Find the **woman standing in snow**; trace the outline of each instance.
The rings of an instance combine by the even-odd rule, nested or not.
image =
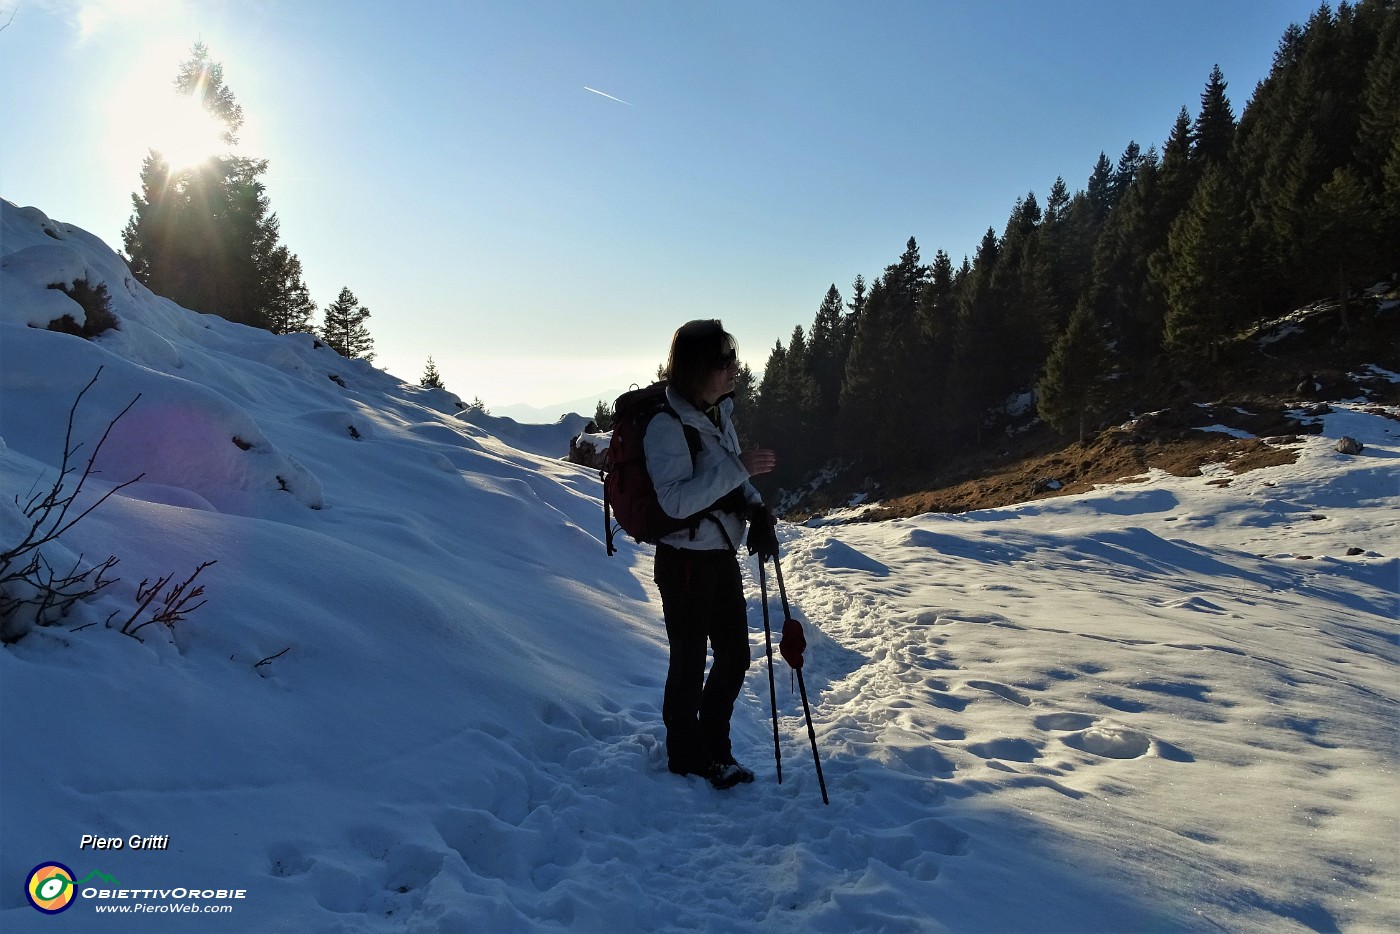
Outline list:
[[[703,776],[719,789],[754,780],[753,772],[734,761],[730,740],[730,718],[750,660],[747,615],[737,555],[749,516],[755,519],[748,546],[766,555],[776,553],[772,519],[748,478],[773,471],[777,459],[770,449],[741,450],[731,419],[738,365],[734,339],[717,320],[689,321],[674,333],[669,354],[667,400],[677,417],[656,416],[643,438],[647,467],[663,511],[677,518],[702,516],[692,527],[666,536],[657,546],[655,578],[661,597],[671,654],[662,707],[670,772]],[[705,675],[707,641],[714,654],[709,676]]]

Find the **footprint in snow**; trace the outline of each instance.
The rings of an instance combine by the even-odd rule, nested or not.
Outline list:
[[[974,680],[966,683],[970,687],[997,695],[1021,706],[1029,706],[1031,702],[1024,694],[1014,688],[997,682],[981,680]]]
[[[1194,761],[1194,757],[1184,750],[1141,732],[1100,718],[1078,713],[1052,713],[1037,717],[1033,724],[1041,731],[1067,733],[1059,739],[1067,746],[1103,758],[1126,760],[1144,757],[1155,751],[1160,758],[1181,762]]]
[[[339,914],[366,914],[387,917],[412,914],[422,907],[426,890],[442,871],[447,853],[418,845],[397,843],[393,834],[382,828],[362,827],[350,833],[350,847],[338,853],[336,858],[326,857],[314,859],[303,854],[297,848],[285,845],[274,849],[274,875],[309,875],[317,903],[326,910]]]
[[[284,878],[302,875],[310,870],[313,860],[300,845],[289,843],[283,843],[272,846],[268,854],[270,866],[269,873],[275,877]]]
[[[1037,717],[1033,722],[1036,729],[1044,731],[1076,731],[1086,729],[1094,724],[1096,718],[1088,715],[1075,713],[1052,713]]]
[[[1151,739],[1146,735],[1134,730],[1105,723],[1101,723],[1063,737],[1062,741],[1073,748],[1106,758],[1121,759],[1134,759],[1147,755],[1151,748]]]
[[[965,747],[968,752],[982,759],[1028,763],[1040,758],[1041,748],[1029,740],[1017,738],[1002,738],[984,742],[972,743]]]

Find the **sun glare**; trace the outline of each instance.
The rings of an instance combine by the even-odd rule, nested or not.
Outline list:
[[[152,38],[143,49],[132,51],[129,68],[104,93],[107,130],[107,151],[115,178],[128,186],[138,175],[142,162],[148,151],[155,150],[177,171],[192,168],[215,156],[229,152],[232,147],[222,139],[226,127],[203,108],[197,98],[175,92],[174,83],[180,63],[190,52],[179,38],[164,40]]]
[[[223,138],[227,127],[213,116],[192,96],[171,93],[162,101],[152,101],[148,116],[149,126],[148,147],[158,152],[174,170],[185,170],[193,168],[230,148]]]

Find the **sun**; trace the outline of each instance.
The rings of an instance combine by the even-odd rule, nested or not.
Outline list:
[[[131,54],[129,67],[93,98],[92,107],[103,116],[106,158],[114,179],[129,185],[149,151],[155,151],[178,173],[200,166],[213,157],[229,153],[234,147],[224,140],[227,127],[205,109],[197,97],[176,92],[173,81],[188,50],[180,41],[151,39],[143,48]]]
[[[170,93],[162,99],[152,101],[146,119],[149,131],[146,143],[150,149],[156,151],[173,170],[180,171],[192,170],[213,157],[226,153],[231,148],[225,137],[228,127],[206,110],[196,98],[187,94]]]

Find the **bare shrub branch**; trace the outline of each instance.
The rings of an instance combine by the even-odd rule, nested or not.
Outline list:
[[[143,580],[136,593],[137,609],[121,626],[121,633],[135,637],[139,630],[154,623],[159,623],[171,628],[208,602],[199,599],[205,593],[202,585],[189,589],[200,573],[218,561],[208,561],[199,565],[186,580],[165,590],[173,578],[173,574],[160,578],[153,583]],[[138,623],[139,616],[148,611],[152,612],[150,618]],[[158,597],[161,601],[151,609]],[[200,601],[191,605],[194,600]]]
[[[119,561],[114,557],[81,571],[82,555],[68,571],[55,570],[40,550],[55,541],[116,493],[143,478],[143,474],[111,488],[90,505],[69,518],[89,478],[95,473],[96,460],[116,425],[142,397],[138,394],[108,425],[76,483],[70,487],[70,477],[78,471],[72,462],[84,445],[72,440],[77,409],[102,372],[101,366],[75,399],[68,414],[63,451],[57,477],[50,487],[34,494],[24,503],[16,495],[14,502],[31,525],[19,543],[0,551],[0,636],[10,642],[28,632],[28,624],[16,620],[24,607],[34,608],[33,624],[41,625],[67,615],[74,603],[92,596],[116,580],[104,577]]]
[[[291,645],[281,651],[273,655],[264,658],[253,665],[254,669],[267,665],[286,654],[290,651]]]

